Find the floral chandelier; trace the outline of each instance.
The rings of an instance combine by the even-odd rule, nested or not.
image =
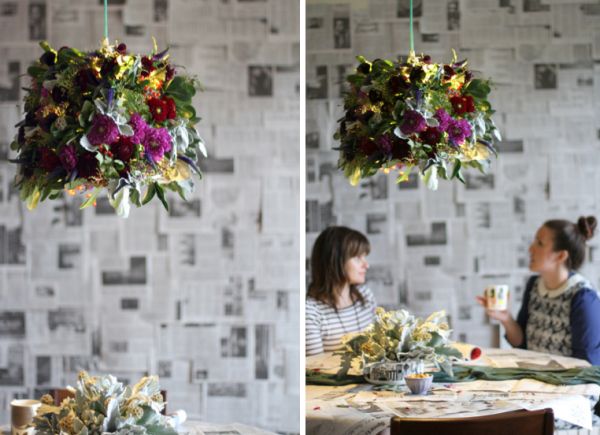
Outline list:
[[[72,194],[84,193],[81,209],[94,204],[99,193],[107,192],[110,203],[121,217],[128,217],[131,204],[141,207],[156,196],[168,211],[166,190],[175,191],[185,200],[193,190],[192,173],[203,176],[196,162],[200,153],[206,157],[206,149],[194,126],[199,120],[192,104],[192,98],[201,87],[195,78],[178,74],[169,61],[166,49],[159,53],[155,42],[153,52],[146,56],[128,53],[125,43],[109,45],[107,34],[107,6],[105,0],[105,39],[100,49],[87,53],[66,46],[55,51],[47,42],[40,43],[45,53],[27,69],[31,84],[25,95],[25,118],[17,124],[18,132],[11,146],[19,155],[13,162],[19,165],[15,183],[29,210],[34,209],[41,200],[59,198],[65,190]]]
[[[415,56],[412,26],[412,0],[410,14],[410,52],[408,58],[395,61],[376,59],[371,62],[361,56],[357,57],[359,64],[354,74],[347,77],[349,89],[344,98],[345,115],[340,119],[334,138],[340,142],[339,166],[353,186],[361,179],[375,175],[380,169],[387,173],[398,170],[397,182],[407,181],[412,168],[417,167],[422,178],[430,189],[437,190],[438,178],[464,181],[461,168],[474,167],[485,173],[488,168],[491,154],[496,154],[493,144],[495,140],[501,140],[500,134],[492,119],[493,110],[487,96],[491,90],[489,80],[476,78],[468,68],[466,60],[458,61],[455,51],[449,64],[435,64],[428,55]]]

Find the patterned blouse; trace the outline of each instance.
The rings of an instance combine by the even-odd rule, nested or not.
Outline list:
[[[594,365],[600,364],[600,300],[597,293],[586,279],[578,273],[572,273],[566,282],[559,289],[547,290],[539,276],[530,277],[526,287],[522,305],[517,318],[517,322],[523,330],[525,339],[520,347],[531,350],[586,359]]]

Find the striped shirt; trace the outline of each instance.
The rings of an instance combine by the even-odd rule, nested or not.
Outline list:
[[[305,311],[306,319],[306,356],[337,350],[341,349],[341,339],[345,334],[362,331],[373,321],[376,304],[373,294],[367,287],[359,287],[358,290],[362,295],[365,301],[364,306],[358,301],[350,306],[337,311],[332,307],[311,297],[307,298]]]

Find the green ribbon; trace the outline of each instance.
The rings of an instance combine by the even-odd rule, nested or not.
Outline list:
[[[108,0],[104,0],[104,37],[107,42],[108,40]]]
[[[414,53],[414,44],[413,23],[413,0],[410,0],[409,22],[410,32],[410,51]]]

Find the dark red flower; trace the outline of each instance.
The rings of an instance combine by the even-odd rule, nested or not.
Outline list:
[[[360,140],[359,144],[359,148],[364,155],[369,156],[375,153],[378,149],[377,144],[371,139],[367,137],[365,137]]]
[[[48,66],[53,66],[56,62],[56,55],[55,53],[51,51],[47,51],[39,58],[40,62]]]
[[[142,65],[143,71],[142,69],[141,76],[143,77],[147,77],[150,73],[156,69],[151,58],[147,57],[143,57],[142,60]]]
[[[165,78],[166,82],[168,82],[174,77],[175,73],[175,69],[169,65],[167,65],[166,70],[166,74]]]
[[[42,147],[39,152],[39,157],[38,166],[46,171],[51,172],[56,168],[61,165],[61,163],[59,158],[54,151],[47,147]]]
[[[369,99],[372,103],[376,103],[382,100],[383,97],[381,92],[378,91],[374,89],[371,89],[369,92]]]
[[[62,148],[59,153],[59,158],[64,169],[70,172],[76,167],[77,163],[77,155],[75,147],[72,145],[67,145]]]
[[[444,65],[444,78],[448,80],[452,78],[456,73],[454,69],[449,65]]]
[[[166,105],[167,119],[172,119],[176,118],[176,106],[175,101],[171,98],[169,97],[165,97],[164,100]]]
[[[99,82],[97,75],[98,74],[94,69],[88,68],[84,68],[78,72],[77,77],[77,82],[82,92],[84,92],[90,89],[93,89],[98,86]]]
[[[366,75],[367,74],[371,71],[371,64],[370,66],[367,62],[361,64],[357,67],[357,71],[361,73]]]
[[[120,43],[117,47],[116,49],[119,54],[124,55],[126,54],[127,48],[126,44],[122,43]]]
[[[44,131],[49,132],[50,132],[51,127],[54,122],[58,117],[55,113],[51,113],[47,116],[40,119],[39,120],[39,125]]]
[[[98,171],[98,161],[93,153],[88,152],[84,152],[79,158],[77,165],[77,170],[80,177],[87,178],[97,175]]]
[[[111,145],[111,149],[115,157],[125,163],[128,163],[132,156],[133,155],[134,145],[132,142],[131,137],[120,136],[117,142]]]
[[[471,350],[470,355],[470,359],[473,360],[474,360],[480,357],[482,353],[481,349],[479,347],[475,347]]]
[[[54,87],[51,92],[52,98],[55,102],[60,104],[68,99],[68,95],[67,91],[64,87],[58,86],[54,86]]]
[[[114,71],[117,65],[117,63],[115,59],[105,59],[102,65],[100,73],[102,77],[105,77],[111,75]]]
[[[468,95],[466,96],[455,96],[450,98],[450,101],[453,107],[455,113],[459,115],[466,113],[474,112],[475,108],[473,98]]]
[[[392,149],[392,159],[404,160],[410,158],[411,152],[410,146],[407,141],[403,139],[398,138],[394,142]]]
[[[162,123],[167,119],[168,111],[167,105],[166,101],[156,98],[150,98],[147,102],[148,105],[153,118],[155,122]]]
[[[441,137],[441,133],[439,129],[435,127],[428,127],[424,132],[420,133],[420,137],[424,143],[434,146],[439,142]]]

